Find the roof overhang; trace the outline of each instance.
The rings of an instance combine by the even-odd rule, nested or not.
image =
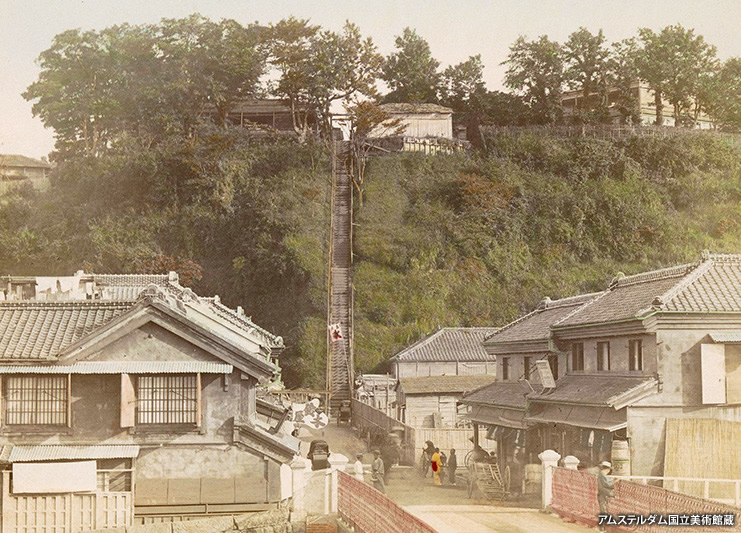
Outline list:
[[[0,374],[80,374],[85,375],[108,374],[193,374],[197,373],[208,374],[231,374],[233,370],[232,365],[224,363],[197,361],[154,361],[150,362],[128,361],[124,362],[112,361],[86,361],[70,364],[24,365],[0,365]]]
[[[474,423],[489,426],[499,426],[518,429],[527,429],[528,425],[527,423],[525,410],[492,406],[478,405],[471,405],[471,411],[465,416]]]
[[[711,333],[710,336],[711,340],[716,343],[731,344],[737,344],[741,343],[741,331],[726,331],[728,332]]]
[[[69,460],[88,460],[103,459],[136,458],[139,453],[139,446],[135,445],[20,445],[12,447],[8,460],[9,463]]]
[[[565,405],[547,404],[539,413],[526,416],[526,421],[532,424],[562,424],[581,428],[596,429],[613,432],[627,427],[627,413],[623,410],[617,410],[607,407],[600,407]]]

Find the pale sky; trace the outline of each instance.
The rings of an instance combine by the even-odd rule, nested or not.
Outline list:
[[[32,116],[31,107],[20,95],[38,76],[36,59],[58,33],[71,28],[99,29],[125,22],[134,24],[158,22],[162,17],[179,18],[197,12],[214,20],[232,18],[244,24],[256,21],[265,24],[293,15],[305,18],[328,29],[339,30],[347,19],[359,25],[364,35],[371,36],[383,54],[393,51],[393,38],[409,25],[429,42],[434,56],[445,66],[463,61],[471,55],[481,53],[485,68],[485,78],[489,89],[500,89],[504,70],[500,63],[505,60],[510,44],[521,34],[531,38],[544,34],[559,42],[564,42],[568,35],[583,25],[594,33],[602,27],[609,42],[636,35],[637,27],[647,27],[658,30],[668,25],[679,23],[696,31],[717,47],[720,59],[741,55],[741,0],[446,0],[141,0],[0,0],[0,152],[38,157],[48,154],[54,148],[53,132],[44,128],[40,120]]]

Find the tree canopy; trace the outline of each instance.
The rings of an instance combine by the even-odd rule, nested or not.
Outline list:
[[[437,70],[441,63],[432,56],[429,44],[412,29],[408,27],[403,30],[403,34],[395,38],[395,45],[396,51],[387,57],[384,64],[382,78],[388,85],[390,92],[383,98],[386,102],[437,103],[440,81],[440,74]]]

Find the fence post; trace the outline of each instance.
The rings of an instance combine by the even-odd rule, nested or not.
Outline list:
[[[545,509],[551,505],[553,497],[553,472],[561,456],[560,454],[553,450],[546,450],[537,456],[542,461],[542,508]]]
[[[580,463],[579,459],[574,456],[570,455],[566,456],[563,460],[564,467],[568,469],[577,470],[578,464]]]
[[[295,457],[289,465],[291,467],[292,475],[292,506],[294,513],[301,514],[305,512],[305,479],[306,461],[300,457]]]
[[[334,453],[329,456],[328,462],[331,470],[331,499],[329,511],[331,513],[336,513],[338,509],[338,469],[344,471],[346,470],[346,466],[348,462],[348,458],[341,454]]]

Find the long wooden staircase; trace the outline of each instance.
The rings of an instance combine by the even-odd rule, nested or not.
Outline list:
[[[352,256],[353,194],[352,182],[347,170],[350,152],[349,141],[334,141],[333,148],[332,194],[329,269],[328,325],[340,324],[342,339],[336,341],[329,338],[328,344],[327,387],[331,393],[330,410],[336,414],[342,401],[351,399],[352,395],[354,375],[353,342],[353,310],[354,306]]]

